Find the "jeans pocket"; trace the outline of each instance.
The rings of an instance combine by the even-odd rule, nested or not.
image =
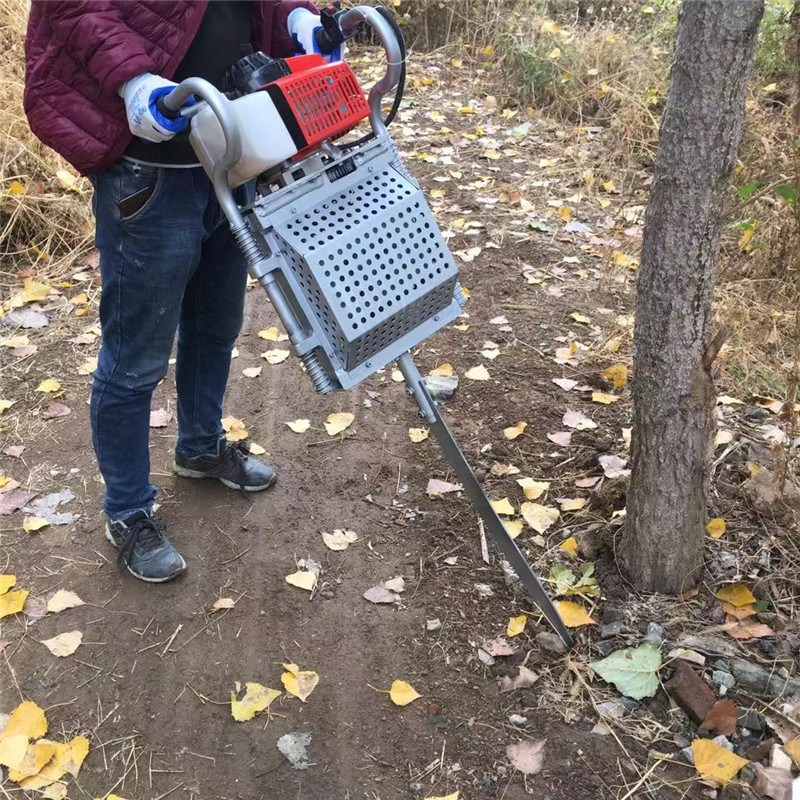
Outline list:
[[[164,168],[139,164],[127,161],[123,159],[116,166],[119,171],[119,178],[117,195],[115,199],[115,211],[120,222],[129,223],[142,220],[156,204],[164,184],[163,176]]]

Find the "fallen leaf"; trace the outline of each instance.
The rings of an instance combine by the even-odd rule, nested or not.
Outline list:
[[[28,739],[38,739],[47,733],[48,725],[44,711],[35,703],[31,701],[22,701],[11,713],[0,737],[15,736],[21,735]]]
[[[25,281],[23,290],[26,302],[30,303],[44,300],[49,294],[51,290],[51,287],[43,283],[32,280]]]
[[[41,641],[55,657],[66,657],[72,655],[82,643],[83,633],[79,631],[73,631],[60,634],[50,639]]]
[[[212,612],[215,612],[223,610],[232,609],[235,607],[235,601],[231,598],[221,598],[216,600],[212,606]]]
[[[626,468],[628,461],[615,455],[600,455],[598,460],[606,477],[612,480],[619,477],[625,477],[630,475],[630,470]]]
[[[506,676],[501,676],[499,680],[501,694],[519,689],[532,687],[539,679],[539,676],[524,665],[519,667],[518,675],[514,677]]]
[[[483,364],[469,369],[465,374],[465,378],[475,381],[486,381],[490,380],[490,374]]]
[[[304,703],[319,683],[319,676],[316,672],[307,670],[301,670],[295,663],[284,663],[283,665],[286,671],[282,674],[281,679],[287,693],[299,698]]]
[[[337,529],[330,533],[322,532],[322,537],[325,544],[331,551],[342,551],[347,549],[349,545],[357,541],[358,537],[354,531]]]
[[[559,498],[557,501],[562,512],[568,512],[582,510],[586,505],[588,501],[584,498]]]
[[[86,376],[91,375],[96,371],[98,364],[98,360],[96,356],[87,360],[80,365],[77,370],[77,374]]]
[[[273,349],[261,354],[261,357],[267,361],[270,365],[277,365],[286,361],[292,353],[290,351],[281,349]]]
[[[398,706],[406,706],[422,696],[407,682],[399,680],[395,680],[392,685],[389,694],[393,703]]]
[[[582,431],[584,430],[597,429],[597,424],[581,412],[570,410],[568,410],[564,415],[562,422],[567,427],[576,429]]]
[[[722,601],[731,603],[734,606],[739,607],[756,603],[756,598],[745,584],[738,582],[726,586],[719,590],[715,596]]]
[[[355,418],[353,414],[348,412],[337,412],[329,415],[325,424],[326,430],[329,436],[335,436],[343,432],[351,426]]]
[[[725,736],[730,736],[736,731],[737,725],[737,709],[735,704],[729,699],[723,699],[716,702],[708,713],[700,726],[700,729],[714,731]]]
[[[61,403],[53,401],[48,405],[47,409],[43,412],[42,416],[47,419],[59,418],[67,416],[71,413],[71,409],[65,405]]]
[[[384,587],[388,590],[397,593],[402,593],[405,589],[405,582],[403,576],[397,576],[393,578],[384,582]]]
[[[20,489],[10,489],[10,486],[6,491],[0,492],[0,515],[7,515],[13,513],[23,507],[32,499],[36,497],[36,493]]]
[[[445,481],[437,479],[430,479],[426,488],[426,492],[430,498],[441,498],[444,494],[462,491],[464,487],[460,484],[455,484]]]
[[[65,610],[82,606],[84,602],[75,592],[63,589],[58,591],[47,601],[47,611],[50,613],[58,613]]]
[[[797,800],[797,789],[800,785],[800,781],[796,780],[790,770],[777,767],[764,767],[759,764],[754,764],[756,775],[752,788],[756,796],[770,798],[774,800]]]
[[[444,363],[431,371],[429,375],[433,377],[451,377],[454,373],[454,369],[452,365],[448,363]]]
[[[61,383],[55,379],[46,379],[41,381],[36,390],[37,392],[48,393],[53,393],[59,391],[61,388]]]
[[[16,585],[16,575],[1,574],[0,577],[0,595],[3,595]]]
[[[241,699],[237,699],[236,695],[240,690],[238,683],[236,692],[231,692],[230,701],[232,717],[238,722],[249,721],[269,707],[274,700],[280,696],[281,692],[254,682],[246,682],[245,687],[245,693]]]
[[[756,606],[752,604],[738,607],[726,602],[721,606],[727,616],[732,617],[738,620],[746,619],[756,614],[757,612]]]
[[[570,379],[552,379],[552,382],[561,388],[566,391],[570,391],[578,385],[578,381]]]
[[[266,452],[265,448],[254,442],[250,442],[248,445],[248,452],[253,455],[256,456],[264,455]]]
[[[627,365],[620,363],[614,365],[601,372],[601,376],[612,384],[615,389],[623,389],[627,385],[628,379],[628,370]]]
[[[520,513],[524,520],[538,533],[543,534],[559,519],[560,513],[558,509],[541,505],[537,503],[524,502],[520,508]]]
[[[430,430],[427,428],[409,428],[408,435],[412,443],[421,443],[429,438]]]
[[[737,775],[740,770],[749,762],[728,750],[724,747],[709,739],[699,739],[692,742],[691,746],[695,767],[701,778],[714,781],[721,786],[724,786]]]
[[[522,532],[523,528],[523,519],[515,519],[513,520],[503,520],[503,524],[512,539],[516,539]]]
[[[559,446],[566,447],[571,444],[571,432],[556,432],[547,434],[547,439]]]
[[[241,371],[243,375],[248,378],[257,378],[262,374],[263,368],[262,366],[256,367],[246,368]]]
[[[89,740],[85,737],[79,736],[66,743],[55,743],[56,753],[49,763],[36,775],[22,780],[19,785],[25,789],[40,789],[60,780],[67,772],[75,778],[89,751]],[[39,743],[48,741],[41,739]]]
[[[577,558],[578,552],[578,544],[577,540],[574,536],[570,536],[570,537],[563,541],[559,547],[563,551],[575,558]]]
[[[523,614],[509,619],[507,626],[507,636],[512,637],[518,636],[524,631],[527,620],[527,616]]]
[[[25,756],[16,768],[10,768],[9,773],[9,779],[15,782],[19,782],[26,778],[38,775],[44,767],[53,757],[57,750],[56,743],[44,740],[42,741],[29,744]]]
[[[222,427],[226,434],[226,440],[233,442],[242,441],[248,438],[249,435],[243,421],[239,419],[231,417],[226,417],[221,420]]]
[[[533,501],[539,499],[543,494],[549,490],[550,486],[550,482],[544,482],[536,481],[531,478],[516,479],[517,484],[521,487],[527,500]]]
[[[661,649],[653,645],[645,644],[635,648],[629,648],[617,651],[601,661],[590,664],[591,668],[605,681],[612,684],[624,695],[636,700],[654,696],[658,690],[659,682],[657,673],[662,664]]]
[[[507,497],[499,500],[491,501],[491,505],[496,514],[502,516],[512,516],[516,513],[514,508]]]
[[[714,518],[707,523],[706,528],[707,534],[714,539],[718,539],[722,537],[726,531],[726,521],[722,518]]]
[[[310,592],[313,591],[317,581],[317,577],[315,573],[303,570],[300,570],[285,577],[285,581],[291,585],[305,590]]]
[[[272,326],[264,330],[263,330],[258,333],[258,337],[267,341],[278,342],[286,341],[290,338],[281,332],[277,327]]]
[[[523,434],[527,426],[527,422],[521,421],[512,426],[504,429],[504,435],[507,440],[514,440]]]
[[[0,414],[4,413],[18,401],[14,400],[0,399]]]
[[[512,765],[523,774],[530,775],[538,774],[542,769],[544,760],[546,739],[538,741],[523,741],[508,745],[506,749],[507,756]]]
[[[305,433],[309,429],[311,424],[310,420],[306,419],[299,419],[294,421],[284,423],[294,432],[300,434]]]
[[[784,750],[794,761],[796,765],[800,766],[800,736],[784,744]]]
[[[566,626],[572,628],[580,627],[584,625],[593,624],[598,624],[586,611],[580,604],[572,601],[559,601],[557,599],[554,603],[558,612]]]
[[[298,731],[285,734],[278,739],[276,745],[279,750],[291,764],[293,769],[306,770],[309,766],[307,749],[311,742],[312,737],[311,733]]]
[[[592,401],[599,404],[609,405],[618,402],[621,398],[617,396],[606,393],[598,392],[592,392]]]
[[[453,793],[446,796],[429,796],[424,800],[459,800],[459,792],[457,791]]]
[[[363,593],[363,598],[374,604],[393,604],[398,600],[397,595],[391,592],[390,592],[382,583],[372,587]]]
[[[403,374],[399,369],[393,369],[391,375],[391,380],[397,383],[401,383],[405,381]]]
[[[764,638],[776,635],[775,631],[765,624],[745,619],[726,626],[726,631],[731,637],[741,640],[746,640],[756,638]]]
[[[42,517],[34,516],[27,516],[23,522],[23,530],[29,533],[38,531],[46,527],[50,524],[49,520]]]
[[[0,619],[16,614],[22,611],[29,593],[27,590],[17,590],[0,594]]]
[[[520,470],[515,466],[508,464],[502,464],[498,462],[493,462],[490,472],[497,477],[503,477],[515,474],[519,474]]]
[[[584,324],[588,325],[591,324],[591,319],[584,315],[577,312],[572,312],[569,316],[576,322],[580,324]]]
[[[172,419],[172,415],[165,409],[161,408],[150,412],[149,427],[154,428],[160,428],[168,426]]]

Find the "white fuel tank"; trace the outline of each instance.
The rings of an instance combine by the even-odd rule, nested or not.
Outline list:
[[[230,101],[230,107],[241,131],[242,155],[239,161],[229,173],[229,183],[232,189],[241,185],[267,170],[294,156],[298,151],[270,96],[263,90]],[[206,106],[192,118],[190,136],[191,143],[206,171],[211,177],[215,165],[225,151],[225,142],[221,126],[211,108]]]

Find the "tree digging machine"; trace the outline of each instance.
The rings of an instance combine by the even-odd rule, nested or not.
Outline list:
[[[265,290],[318,394],[351,389],[396,360],[413,398],[491,536],[527,592],[568,648],[574,641],[534,571],[500,519],[447,426],[409,352],[460,316],[467,299],[458,281],[458,269],[420,187],[404,165],[387,129],[397,112],[404,90],[406,49],[400,29],[391,14],[381,7],[357,6],[343,10],[335,5],[323,10],[316,41],[321,54],[274,60],[259,52],[245,56],[227,74],[224,94],[202,79],[189,78],[157,101],[162,114],[191,116],[190,140],[209,177],[251,274]],[[369,25],[386,52],[387,70],[366,97],[347,61],[327,63],[325,56]],[[367,118],[372,131],[356,141],[339,141]],[[237,186],[256,186],[242,206]],[[384,119],[382,100],[394,91],[394,103]]]

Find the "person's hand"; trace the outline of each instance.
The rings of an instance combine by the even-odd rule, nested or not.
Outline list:
[[[177,84],[150,73],[145,73],[128,81],[119,89],[119,93],[124,101],[130,130],[136,136],[149,142],[158,143],[170,140],[178,133],[186,129],[189,123],[187,118],[179,117],[171,120],[159,112],[156,104],[160,97],[171,92]]]
[[[339,45],[329,54],[322,53],[317,42],[316,33],[322,29],[320,17],[309,10],[304,8],[298,8],[290,13],[288,19],[289,32],[295,43],[300,54],[312,54],[316,53],[324,56],[326,61],[333,62],[342,61],[344,45]]]

